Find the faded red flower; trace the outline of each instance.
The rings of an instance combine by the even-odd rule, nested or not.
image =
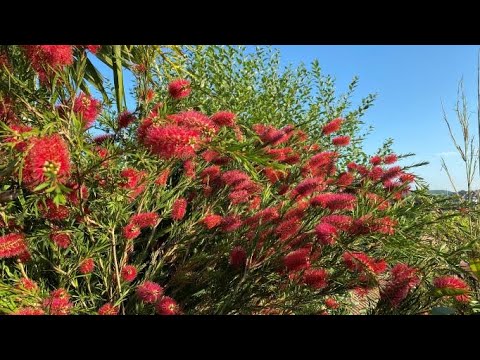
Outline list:
[[[92,258],[89,258],[85,259],[80,263],[79,268],[80,273],[85,274],[89,274],[93,272],[95,265],[95,263],[93,259]]]
[[[59,247],[65,249],[70,245],[71,241],[70,235],[68,233],[62,232],[57,232],[55,231],[49,234],[50,240],[51,240]]]
[[[195,178],[196,172],[196,162],[192,161],[194,160],[189,159],[184,162],[183,165],[184,172],[186,177],[193,178],[191,179]]]
[[[38,286],[36,282],[28,278],[27,278],[24,277],[20,279],[19,287],[20,287],[28,291],[36,291],[38,290]]]
[[[307,269],[310,267],[310,260],[309,256],[310,250],[306,248],[301,248],[303,249],[296,250],[286,255],[283,259],[283,263],[285,267],[286,267],[288,271],[297,271]]]
[[[325,288],[328,284],[327,282],[328,278],[328,272],[324,269],[319,268],[321,269],[309,269],[304,272],[303,278],[305,283],[315,289],[319,290]]]
[[[45,312],[40,308],[28,307],[25,307],[17,309],[14,315],[30,315],[28,316],[37,315],[45,315]]]
[[[46,207],[41,201],[38,206],[42,216],[43,217],[49,220],[55,221],[59,221],[64,220],[68,218],[70,214],[69,208],[63,205],[58,205],[58,206],[54,204],[53,200],[49,199],[45,200]]]
[[[330,297],[328,297],[325,301],[325,306],[330,309],[337,309],[339,306],[338,302],[334,299]]]
[[[164,170],[163,170],[158,176],[155,181],[155,184],[161,186],[165,186],[167,183],[168,178],[170,174],[170,169],[168,168]]]
[[[356,204],[356,198],[354,194],[340,193],[337,194],[333,193],[324,193],[316,196],[312,198],[310,202],[312,206],[320,206],[323,208],[328,209],[332,211],[341,210],[353,210]]]
[[[49,297],[44,300],[42,304],[43,308],[51,315],[68,315],[73,305],[70,301],[70,296],[66,290],[61,288],[51,292]]]
[[[141,234],[141,230],[139,226],[135,224],[131,223],[130,223],[124,227],[122,231],[124,237],[128,240],[132,240],[136,238]]]
[[[241,246],[237,246],[231,250],[229,263],[233,268],[238,269],[244,268],[246,263],[247,255],[245,249]]]
[[[238,229],[243,223],[241,219],[238,215],[230,215],[222,218],[222,221],[220,225],[222,231],[227,232],[232,232]]]
[[[119,306],[115,306],[111,303],[106,303],[100,307],[98,311],[98,315],[118,315],[119,310]]]
[[[141,213],[134,215],[130,218],[129,223],[137,226],[142,229],[148,227],[154,227],[157,222],[159,218],[158,214],[155,212],[147,212],[145,213]]]
[[[136,120],[136,118],[132,113],[128,111],[125,111],[119,115],[118,120],[118,128],[121,129],[128,127],[128,126]]]

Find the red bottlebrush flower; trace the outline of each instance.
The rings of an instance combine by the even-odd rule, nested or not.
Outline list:
[[[132,240],[136,238],[141,234],[141,230],[139,226],[135,224],[129,223],[128,225],[123,228],[123,236],[128,240]]]
[[[348,136],[339,136],[332,139],[332,144],[336,146],[348,146],[350,143],[350,137]]]
[[[374,156],[372,156],[369,161],[372,165],[376,166],[381,164],[382,162],[382,158],[380,156],[376,155]]]
[[[28,251],[28,250],[24,235],[19,233],[12,233],[0,237],[0,259],[5,258],[10,258],[18,256]]]
[[[245,224],[249,226],[255,227],[261,224],[265,224],[274,220],[279,219],[280,215],[277,208],[275,207],[270,207],[262,210],[256,213],[256,214],[245,220]]]
[[[168,168],[164,170],[158,175],[158,176],[155,181],[155,184],[161,186],[165,186],[167,182],[168,178],[170,174],[170,169]]]
[[[32,190],[37,186],[45,182],[50,179],[56,179],[61,182],[66,182],[70,173],[70,156],[67,145],[60,135],[52,135],[39,138],[31,138],[31,146],[28,151],[26,156],[22,173],[22,180],[28,188]]]
[[[214,165],[206,168],[200,173],[200,177],[202,178],[203,183],[207,184],[212,182],[220,178],[221,170],[219,166]]]
[[[400,179],[401,182],[406,183],[410,183],[414,181],[415,179],[415,175],[407,173],[405,173],[401,175],[399,179]]]
[[[393,235],[395,231],[394,227],[398,224],[398,221],[394,220],[387,216],[388,217],[379,218],[375,220],[373,224],[374,230],[376,232],[377,232],[388,235]]]
[[[38,207],[43,217],[49,220],[55,221],[59,221],[64,220],[68,218],[70,214],[70,210],[66,206],[62,205],[58,205],[58,206],[54,204],[53,200],[47,198],[46,203],[46,208],[43,203],[39,203]]]
[[[129,111],[125,111],[119,115],[118,120],[118,128],[121,129],[128,127],[128,126],[136,120],[135,116],[130,112]]]
[[[323,193],[312,198],[310,202],[312,206],[320,206],[324,208],[328,209],[332,211],[341,210],[353,210],[356,203],[356,199],[355,195],[344,193],[335,194],[333,193]]]
[[[176,221],[182,220],[186,213],[187,204],[187,200],[184,198],[180,198],[174,201],[172,208],[172,219]]]
[[[262,199],[260,196],[254,196],[251,200],[248,209],[251,210],[257,210],[259,209],[261,205]]]
[[[135,266],[131,265],[126,265],[122,268],[121,273],[121,277],[123,281],[129,282],[133,281],[136,278],[137,274],[137,269]]]
[[[49,236],[52,241],[59,247],[64,249],[68,248],[71,242],[71,239],[69,234],[68,233],[60,232],[51,232]]]
[[[434,279],[433,284],[437,290],[437,294],[441,296],[454,296],[463,295],[468,293],[470,289],[467,283],[461,279],[456,276],[442,276]]]
[[[287,134],[283,129],[278,130],[273,127],[260,124],[255,124],[251,127],[257,134],[265,145],[271,145],[275,146],[288,141],[293,134],[290,130]]]
[[[30,279],[24,277],[20,279],[19,287],[24,289],[28,291],[36,291],[38,290],[38,286],[36,282]]]
[[[337,228],[331,224],[323,222],[321,222],[316,226],[315,231],[316,235],[318,239],[322,245],[333,245],[335,242],[337,234]]]
[[[217,152],[213,150],[205,150],[201,155],[203,159],[207,162],[211,162],[216,159],[220,157],[220,154]]]
[[[271,184],[275,184],[275,183],[284,179],[286,175],[286,173],[280,170],[276,170],[268,167],[264,169],[263,170],[263,171],[265,175]]]
[[[179,307],[175,300],[170,297],[166,296],[164,296],[156,303],[155,307],[157,314],[162,315],[175,315],[179,314]]]
[[[396,154],[388,154],[390,155],[386,155],[383,160],[384,164],[392,164],[398,161],[398,158]]]
[[[24,252],[18,256],[18,261],[20,261],[22,263],[26,263],[30,261],[31,259],[31,254],[27,251]]]
[[[35,315],[45,315],[45,313],[42,309],[38,308],[28,307],[23,307],[25,308],[20,308],[13,314],[16,315],[26,315],[30,316]]]
[[[366,195],[366,199],[367,197],[369,203],[377,206],[378,210],[384,210],[388,209],[389,205],[388,201],[387,201],[382,197],[376,194],[372,193],[367,193]]]
[[[119,306],[115,306],[111,303],[106,303],[100,307],[98,311],[98,315],[118,315],[119,310]]]
[[[307,269],[310,267],[310,260],[309,256],[310,250],[306,248],[301,248],[303,249],[296,250],[286,255],[283,259],[283,263],[285,267],[286,267],[288,271],[297,271]]]
[[[336,184],[340,187],[346,187],[352,184],[354,180],[354,175],[349,172],[343,172],[338,176]]]
[[[300,229],[301,225],[301,223],[300,219],[296,217],[292,217],[292,218],[287,219],[280,222],[275,229],[275,233],[279,238],[281,241],[285,241],[291,238],[297,234]]]
[[[236,115],[234,113],[226,111],[220,111],[211,116],[211,120],[218,126],[220,127],[222,126],[231,127],[235,126],[235,119]]]
[[[149,281],[145,281],[145,282],[138,286],[136,292],[141,301],[145,303],[150,303],[152,304],[157,302],[163,294],[163,288],[158,284],[154,282]]]
[[[339,153],[333,152],[322,152],[315,155],[310,158],[305,166],[302,170],[302,174],[306,173],[310,173],[316,176],[321,176],[332,175],[335,171],[335,163]]]
[[[176,125],[188,129],[192,130],[197,131],[202,134],[208,139],[212,136],[216,134],[218,130],[217,125],[205,115],[200,112],[196,111],[185,111],[180,113],[168,116],[168,119],[172,121]]]
[[[95,54],[100,50],[101,46],[102,45],[84,45],[85,48],[93,54]]]
[[[70,301],[70,296],[66,290],[61,288],[53,291],[49,294],[51,295],[43,301],[42,305],[47,311],[51,315],[68,315],[73,305]]]
[[[134,224],[140,228],[142,229],[148,227],[154,227],[157,222],[159,218],[158,214],[154,212],[150,212],[146,213],[140,213],[132,216],[129,221],[130,224]]]
[[[170,125],[166,126],[149,126],[142,143],[153,153],[163,159],[169,159],[173,158],[186,159],[194,156],[197,150],[198,150],[200,133],[196,130],[188,129],[187,128],[174,125]]]
[[[324,288],[327,286],[328,272],[324,269],[319,268],[321,269],[309,269],[304,272],[304,282],[309,286],[310,286],[315,289],[319,290]]]
[[[121,185],[121,187],[130,190],[134,190],[138,188],[142,182],[142,181],[146,175],[146,172],[137,170],[132,168],[127,168],[123,170],[122,170],[120,174],[121,177],[125,179],[125,180]]]
[[[381,179],[384,183],[388,181],[390,181],[399,176],[402,174],[402,170],[400,166],[395,166],[385,170],[385,171]]]
[[[368,178],[372,180],[372,181],[376,181],[380,180],[383,176],[384,174],[384,170],[379,166],[374,166],[370,171],[368,174]]]
[[[89,274],[93,272],[95,265],[94,260],[91,258],[87,258],[80,263],[79,268],[80,273],[85,274]]]
[[[316,177],[312,177],[314,178],[308,178],[303,180],[293,189],[292,193],[292,197],[298,197],[300,198],[308,196],[312,194],[317,190],[321,191],[325,188],[325,184],[322,178]]]
[[[386,264],[384,260],[379,261],[377,262],[366,254],[362,252],[345,252],[343,255],[343,260],[347,268],[351,271],[364,272],[362,271],[368,270],[373,273],[378,274],[386,270]]]
[[[233,268],[237,269],[241,269],[245,267],[246,263],[247,255],[245,250],[242,246],[238,246],[234,248],[233,248],[230,254],[230,258],[229,263]]]
[[[334,299],[330,297],[325,300],[325,306],[330,309],[337,309],[339,306],[338,302]]]
[[[322,130],[322,134],[324,135],[328,135],[339,130],[341,127],[344,121],[344,120],[340,118],[337,118],[333,120],[325,125]]]
[[[183,167],[185,175],[186,176],[190,178],[195,178],[196,172],[196,163],[192,160],[188,159],[190,160],[186,160],[183,164]]]
[[[171,97],[177,100],[182,99],[186,97],[190,94],[191,90],[190,85],[190,81],[185,79],[177,79],[169,83],[168,87],[168,91]]]
[[[249,192],[245,190],[241,190],[239,191],[234,191],[229,194],[228,197],[232,205],[235,205],[243,203],[248,202],[249,198]]]
[[[148,130],[153,126],[153,122],[151,118],[147,118],[143,120],[142,121],[138,127],[137,134],[138,140],[143,144],[147,135]]]
[[[238,170],[231,170],[224,172],[221,176],[222,181],[226,184],[226,185],[234,187],[239,184],[245,181],[251,181],[250,177],[247,174],[242,171]]]
[[[44,82],[53,75],[52,68],[55,70],[59,70],[68,65],[71,65],[73,61],[73,57],[72,46],[68,45],[28,45],[22,47],[25,49],[27,57],[31,63],[32,67],[38,74],[41,82]]]
[[[380,292],[381,298],[389,302],[391,306],[396,307],[407,297],[410,290],[419,284],[420,280],[417,274],[417,270],[402,263],[398,263],[390,270],[390,278],[384,287],[382,287]]]
[[[325,223],[330,224],[337,228],[337,229],[345,231],[349,231],[350,228],[353,220],[352,217],[345,215],[331,214],[333,215],[328,215],[323,217],[321,220],[322,223]]]
[[[84,128],[90,127],[96,119],[99,114],[101,110],[101,102],[98,100],[91,97],[87,95],[82,92],[79,96],[75,98],[73,107],[73,111],[78,115],[81,116],[82,120],[84,124]]]
[[[232,216],[227,216],[223,217],[220,225],[223,232],[232,232],[238,229],[243,223],[239,216],[235,215],[230,215]]]

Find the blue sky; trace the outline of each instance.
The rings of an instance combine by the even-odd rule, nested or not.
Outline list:
[[[356,74],[360,79],[356,97],[357,101],[370,93],[377,93],[378,97],[373,108],[369,109],[364,119],[366,123],[373,126],[374,130],[365,143],[366,151],[372,153],[382,144],[383,140],[390,137],[394,139],[394,150],[399,153],[416,153],[415,157],[404,163],[424,161],[430,161],[429,165],[415,169],[416,173],[424,178],[430,185],[431,189],[452,189],[445,172],[441,168],[440,158],[443,156],[453,175],[458,190],[466,188],[466,182],[461,160],[449,138],[447,128],[442,119],[441,99],[451,120],[456,125],[453,110],[456,100],[458,82],[463,75],[465,88],[471,111],[472,132],[477,133],[476,110],[477,101],[476,88],[476,76],[477,54],[480,46],[428,46],[424,45],[404,46],[329,45],[309,46],[273,46],[280,49],[283,65],[304,63],[308,64],[317,57],[324,72],[336,76],[338,92],[342,92]],[[474,187],[478,188],[478,175]]]

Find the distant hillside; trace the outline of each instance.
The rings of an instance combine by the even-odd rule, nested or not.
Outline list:
[[[451,191],[445,190],[430,190],[429,192],[434,195],[454,195],[455,193]]]

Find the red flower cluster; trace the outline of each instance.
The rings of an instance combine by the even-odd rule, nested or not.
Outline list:
[[[158,314],[161,315],[176,315],[180,313],[179,307],[175,300],[170,297],[166,296],[164,296],[156,303],[155,308]]]
[[[94,260],[91,258],[87,258],[80,263],[79,268],[80,273],[85,274],[89,274],[92,272],[93,272],[95,265]]]
[[[461,279],[456,276],[442,276],[434,279],[433,283],[439,295],[444,296],[455,296],[455,299],[460,302],[468,302],[469,300],[468,294],[470,289],[467,283]]]
[[[190,81],[189,81],[185,79],[177,79],[169,83],[168,87],[168,91],[171,97],[178,100],[186,97],[190,94],[191,90],[190,85]]]
[[[100,101],[89,96],[81,92],[80,95],[74,99],[73,111],[79,116],[81,116],[85,129],[91,126],[98,116],[101,110],[101,103]]]
[[[42,304],[43,308],[51,315],[68,315],[73,305],[70,301],[70,296],[65,289],[58,289],[51,292],[49,297],[44,300]]]
[[[26,55],[30,62],[32,67],[38,74],[41,82],[43,83],[54,75],[55,70],[61,70],[64,66],[71,65],[73,61],[73,53],[71,45],[28,45],[24,47]]]
[[[154,212],[147,213],[141,213],[134,215],[130,218],[129,223],[124,227],[123,232],[124,237],[128,240],[132,240],[139,236],[142,229],[155,226],[159,218],[158,214]]]
[[[49,234],[50,240],[51,240],[59,247],[65,249],[70,245],[71,241],[70,235],[67,233],[55,231]]]
[[[419,284],[420,280],[417,274],[417,270],[402,263],[398,263],[390,270],[390,278],[384,287],[381,288],[381,298],[389,302],[392,307],[396,307],[407,297],[410,290]]]
[[[138,272],[136,267],[132,265],[126,265],[122,268],[121,273],[121,277],[123,281],[129,282],[133,281],[136,277]]]
[[[0,259],[16,257],[28,252],[28,248],[25,239],[25,235],[18,233],[12,233],[0,237]]]
[[[172,219],[176,221],[182,220],[186,213],[187,205],[188,204],[186,199],[184,198],[180,198],[175,200],[172,207]]]
[[[384,260],[376,261],[364,253],[362,252],[345,252],[343,255],[343,260],[346,266],[349,270],[361,273],[365,273],[366,270],[372,273],[377,274],[384,272],[386,269],[386,263]]]
[[[38,206],[42,216],[46,219],[54,221],[59,221],[67,219],[70,215],[70,211],[69,208],[63,205],[55,205],[52,199],[48,199],[45,201],[46,207],[41,201]]]
[[[322,129],[322,134],[324,135],[328,135],[339,130],[340,130],[341,127],[344,121],[344,120],[340,118],[337,118],[333,120],[325,125]]]
[[[311,287],[318,290],[324,289],[328,284],[327,279],[328,281],[328,272],[324,269],[309,269],[304,272],[304,283]]]
[[[117,306],[115,306],[111,303],[106,303],[100,307],[98,311],[98,315],[117,315],[119,311],[119,307]]]
[[[136,120],[135,116],[130,112],[129,111],[125,111],[119,115],[118,120],[118,128],[121,129],[128,127],[128,126]]]
[[[232,267],[236,269],[240,269],[244,267],[246,263],[246,259],[247,257],[245,249],[241,246],[236,246],[238,247],[233,248],[230,254],[230,260],[229,262]]]
[[[235,120],[236,115],[234,113],[226,111],[220,111],[211,116],[211,120],[218,126],[233,127],[236,125]]]
[[[323,208],[328,209],[331,211],[344,210],[353,210],[356,204],[356,199],[355,195],[343,193],[322,193],[312,198],[310,202],[312,206],[319,206]]]
[[[143,144],[153,153],[164,159],[178,158],[183,159],[189,158],[194,156],[199,148],[200,140],[200,131],[174,125],[168,125],[166,126],[150,126],[146,129],[144,138],[143,139]],[[139,138],[140,136],[140,132],[141,128],[139,128]]]
[[[52,135],[39,138],[34,138],[30,139],[30,145],[26,155],[22,175],[22,181],[28,188],[32,190],[37,186],[49,180],[56,180],[63,183],[66,182],[70,173],[70,155],[67,145],[60,135]]]
[[[156,303],[160,299],[163,294],[163,288],[158,284],[154,282],[149,281],[145,281],[145,282],[138,286],[136,292],[138,296],[142,302],[151,304]]]
[[[205,217],[202,221],[203,225],[208,229],[211,229],[217,226],[221,223],[222,219],[222,216],[214,214],[210,214],[206,216]]]

